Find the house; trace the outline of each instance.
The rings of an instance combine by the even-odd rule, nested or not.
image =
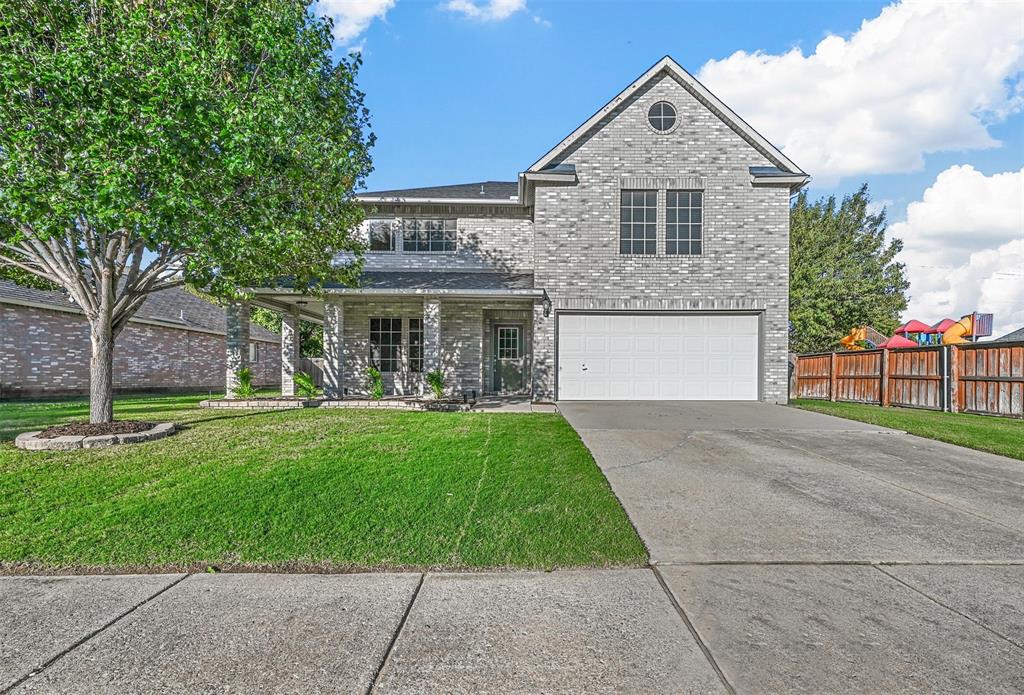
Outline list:
[[[993,340],[993,342],[1024,342],[1024,327],[1023,327]]]
[[[223,309],[182,289],[167,289],[150,295],[116,340],[113,373],[116,392],[156,392],[220,390],[223,386],[226,323]],[[0,280],[0,398],[58,396],[88,394],[89,383],[90,340],[88,322],[63,292],[32,289]],[[280,378],[280,336],[254,324],[250,331],[251,341],[245,346],[255,385],[276,386]]]
[[[330,287],[322,300],[271,287],[255,290],[254,302],[285,313],[282,387],[287,394],[296,353],[294,326],[299,317],[324,324],[325,377],[328,396],[365,393],[367,366],[380,367],[389,393],[420,393],[425,372],[440,368],[449,391],[528,395],[536,400],[727,399],[785,402],[787,395],[789,199],[810,177],[668,56],[663,58],[513,180],[370,192],[358,196],[367,212],[365,271],[359,287]],[[235,304],[229,320],[243,326],[246,304]],[[244,351],[235,347],[231,369],[244,363]]]

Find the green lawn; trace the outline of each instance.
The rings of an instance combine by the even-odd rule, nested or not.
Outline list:
[[[194,407],[203,396],[122,398],[115,405],[116,417],[178,422],[186,428],[172,437],[146,444],[73,452],[23,452],[8,441],[0,443],[0,572],[64,569],[278,568],[297,569],[551,567],[637,565],[646,562],[646,550],[586,448],[561,416],[546,414],[498,414],[403,412],[379,410],[211,411]],[[11,440],[18,432],[88,415],[86,402],[0,403],[0,439]]]
[[[956,413],[948,413],[902,408],[885,408],[871,405],[813,400],[793,400],[791,404],[797,407],[881,426],[903,430],[911,434],[1009,457],[1024,460],[1024,421],[1014,419]]]

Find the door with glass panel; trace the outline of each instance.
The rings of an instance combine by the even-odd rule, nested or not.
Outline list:
[[[525,381],[525,363],[522,326],[513,324],[494,325],[493,332],[493,344],[494,380],[493,387],[494,391],[500,394],[520,393],[523,389]]]

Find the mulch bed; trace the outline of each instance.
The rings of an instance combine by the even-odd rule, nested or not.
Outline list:
[[[113,434],[123,434],[143,432],[153,428],[155,423],[142,421],[125,420],[108,423],[73,423],[48,427],[37,435],[38,438],[49,439],[61,436],[95,436]]]

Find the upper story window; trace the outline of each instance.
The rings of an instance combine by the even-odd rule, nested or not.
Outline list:
[[[378,220],[371,220],[369,223],[369,249],[371,252],[392,253],[395,251],[395,235],[390,221]]]
[[[651,106],[648,112],[648,119],[649,123],[654,130],[664,133],[673,129],[676,124],[677,118],[675,107],[667,101],[659,101]]]
[[[457,244],[457,221],[453,219],[417,219],[385,220],[375,219],[368,222],[369,238],[369,251],[375,253],[455,253]]]
[[[457,236],[456,219],[403,219],[402,226],[403,251],[407,253],[453,253],[456,249],[456,240]]]
[[[700,255],[702,251],[702,201],[703,195],[701,191],[684,191],[668,190],[666,201],[666,254],[675,255]]]
[[[656,243],[657,190],[622,190],[620,202],[620,254],[656,254]]]

